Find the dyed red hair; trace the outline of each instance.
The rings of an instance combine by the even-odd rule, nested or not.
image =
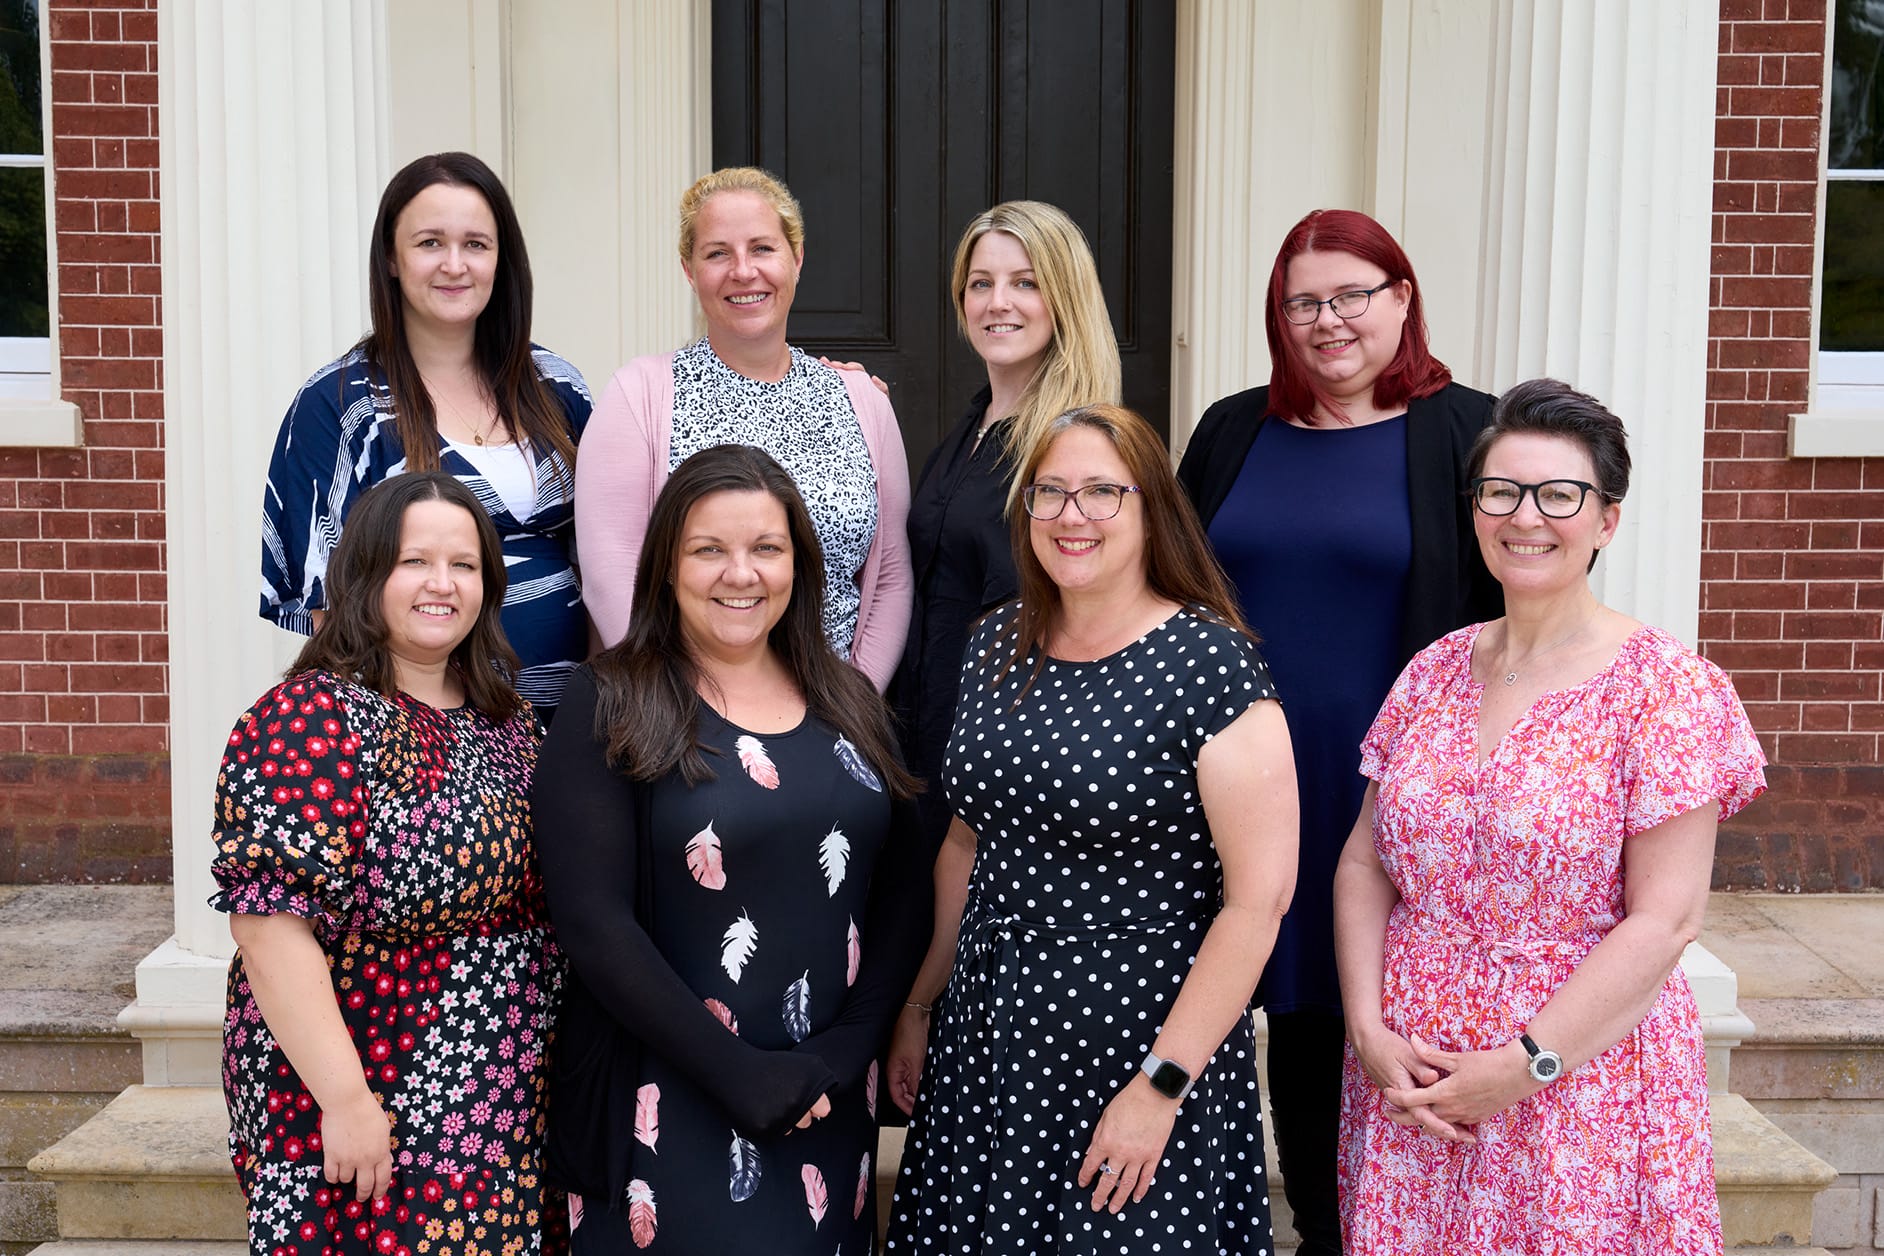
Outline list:
[[[1344,407],[1312,378],[1286,340],[1279,306],[1284,297],[1288,265],[1298,255],[1310,251],[1347,253],[1384,270],[1389,281],[1406,281],[1411,293],[1398,352],[1374,383],[1374,405],[1387,410],[1438,392],[1451,382],[1451,371],[1430,353],[1419,285],[1405,251],[1381,225],[1366,214],[1351,210],[1321,209],[1306,214],[1285,236],[1271,272],[1265,310],[1265,324],[1272,365],[1269,400],[1271,414],[1313,425],[1317,406],[1327,413],[1344,417]]]

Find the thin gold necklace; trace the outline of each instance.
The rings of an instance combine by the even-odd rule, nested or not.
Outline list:
[[[428,379],[426,384],[435,401],[442,399],[462,426],[469,428],[478,447],[486,446],[488,436],[493,436],[497,427],[501,422],[501,418],[496,415],[494,405],[491,422],[481,432],[477,424],[468,421],[463,411],[449,398],[433,390]]]

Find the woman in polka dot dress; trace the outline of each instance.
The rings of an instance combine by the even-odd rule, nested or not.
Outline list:
[[[890,1252],[1265,1253],[1272,1239],[1249,1001],[1294,888],[1296,803],[1288,733],[1267,674],[1153,430],[1129,410],[1102,404],[1062,415],[1024,459],[1014,536],[1022,599],[988,616],[971,641],[943,782],[956,817],[936,866],[936,933],[891,1046],[890,1093],[913,1117],[892,1211]]]

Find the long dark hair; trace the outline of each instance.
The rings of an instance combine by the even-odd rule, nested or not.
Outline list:
[[[418,194],[436,183],[468,188],[482,196],[496,223],[496,268],[489,302],[476,320],[473,354],[480,377],[513,436],[525,439],[539,451],[553,451],[571,476],[577,452],[563,409],[536,369],[531,348],[533,281],[521,228],[505,186],[482,160],[465,152],[445,152],[417,158],[395,174],[383,192],[374,224],[369,254],[369,284],[372,330],[356,345],[384,377],[391,392],[397,431],[410,469],[431,470],[439,465],[436,411],[408,345],[403,324],[404,297],[393,272],[398,256],[393,236],[399,215]]]
[[[1326,209],[1312,211],[1297,223],[1285,237],[1272,268],[1265,305],[1265,324],[1272,365],[1269,399],[1271,413],[1314,426],[1316,405],[1332,416],[1345,417],[1344,407],[1302,365],[1287,341],[1280,311],[1290,262],[1301,253],[1314,251],[1347,253],[1384,270],[1390,282],[1406,282],[1411,292],[1398,351],[1374,382],[1373,403],[1386,409],[1437,393],[1451,382],[1451,372],[1430,351],[1419,284],[1404,250],[1386,229],[1366,214],[1350,210]]]
[[[677,769],[689,786],[715,778],[697,734],[703,705],[697,689],[701,675],[685,640],[673,581],[688,513],[704,498],[720,492],[763,492],[784,506],[793,552],[793,589],[784,613],[769,635],[769,645],[782,662],[811,712],[856,746],[895,797],[911,797],[920,787],[896,757],[888,708],[867,677],[834,653],[823,630],[824,562],[814,526],[792,479],[766,452],[748,445],[720,445],[696,453],[675,469],[653,505],[634,586],[634,613],[625,639],[591,661],[598,692],[595,736],[606,744],[610,764],[637,780],[654,781]]]
[[[518,671],[521,662],[502,631],[500,612],[508,584],[500,540],[490,519],[473,494],[451,474],[436,470],[396,475],[372,487],[354,503],[330,560],[325,584],[328,605],[318,628],[302,649],[287,675],[319,669],[356,681],[390,698],[398,692],[395,664],[382,611],[382,591],[398,559],[405,513],[416,502],[441,500],[466,510],[475,524],[479,547],[482,606],[470,632],[448,658],[465,688],[468,703],[500,723],[520,710],[523,703],[507,678]]]
[[[1099,404],[1070,411],[1053,420],[1025,456],[1016,482],[1022,487],[1031,484],[1053,443],[1076,426],[1100,432],[1111,442],[1137,484],[1144,517],[1144,553],[1147,584],[1160,598],[1195,608],[1254,641],[1258,638],[1243,621],[1237,601],[1188,499],[1177,484],[1163,441],[1141,416],[1121,405]],[[1035,554],[1030,535],[1031,518],[1023,508],[1011,511],[1011,542],[1019,580],[1020,610],[1002,637],[1010,653],[989,684],[994,687],[1030,652],[1038,651],[1032,675],[1037,676],[1044,663],[1046,645],[1062,614],[1060,591]]]

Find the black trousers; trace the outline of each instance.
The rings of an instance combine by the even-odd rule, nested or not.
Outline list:
[[[1298,1256],[1342,1256],[1336,1178],[1339,1114],[1345,1027],[1340,1014],[1316,1010],[1268,1014],[1267,1066],[1273,1124],[1285,1194],[1300,1241]]]

